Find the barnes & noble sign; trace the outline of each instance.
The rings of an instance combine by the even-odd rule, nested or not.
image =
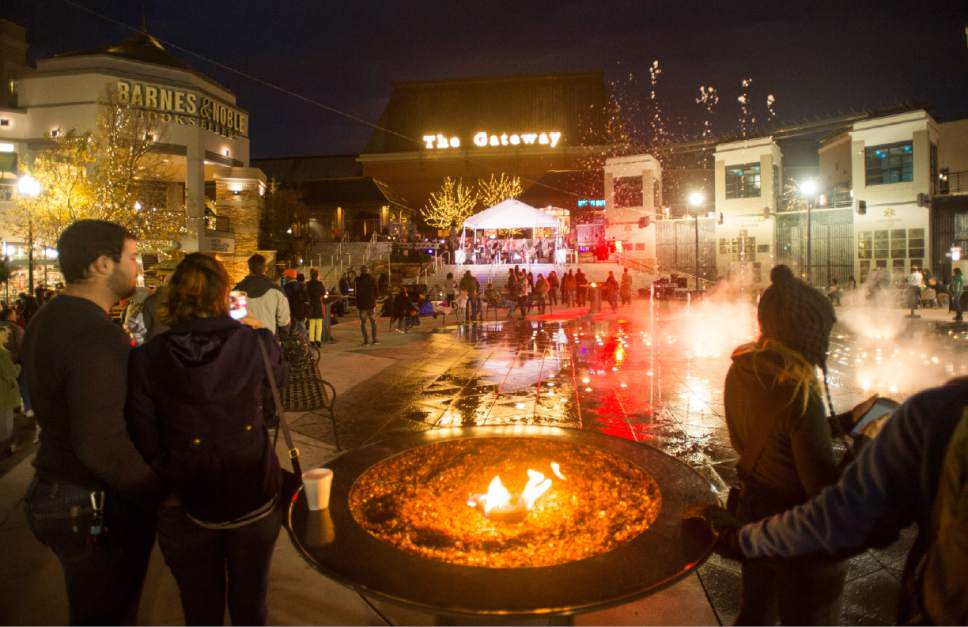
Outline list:
[[[197,126],[227,137],[241,136],[248,137],[248,115],[199,93],[134,81],[118,80],[116,90],[118,102],[140,108],[155,115],[151,116],[165,122],[172,122],[189,126]]]

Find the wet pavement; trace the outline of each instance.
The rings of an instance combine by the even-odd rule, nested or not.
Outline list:
[[[736,455],[730,446],[724,418],[722,390],[731,350],[756,335],[754,305],[707,301],[696,306],[659,302],[654,310],[647,301],[638,301],[631,307],[590,316],[579,310],[562,310],[542,316],[459,326],[439,326],[428,318],[422,322],[436,327],[420,341],[386,348],[360,349],[368,355],[393,357],[394,365],[342,394],[337,402],[341,440],[352,448],[398,431],[424,430],[452,426],[534,424],[586,429],[653,445],[698,469],[717,491],[724,491],[735,476]],[[831,345],[829,382],[835,407],[843,412],[876,390],[900,401],[915,391],[967,371],[968,339],[965,329],[927,320],[906,320],[899,310],[865,312],[860,309],[841,313]],[[847,625],[892,623],[903,558],[914,535],[908,531],[892,548],[864,553],[851,560],[842,618]],[[700,578],[721,623],[731,622],[739,608],[739,565],[714,557],[700,571]],[[296,422],[294,428],[311,437],[331,442],[327,423],[307,417]]]

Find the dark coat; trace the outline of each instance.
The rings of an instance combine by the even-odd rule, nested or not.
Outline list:
[[[278,493],[281,481],[279,463],[263,418],[263,384],[267,377],[257,342],[265,342],[277,382],[281,388],[287,381],[287,368],[277,342],[267,330],[254,330],[228,317],[212,319],[196,319],[172,328],[132,352],[129,364],[129,385],[126,411],[131,439],[192,517],[207,522],[229,522],[264,505]]]
[[[323,318],[322,302],[325,292],[325,288],[321,281],[317,280],[309,280],[306,285],[306,291],[309,304],[309,313],[308,317],[312,319],[318,319]]]
[[[356,297],[356,305],[359,310],[367,310],[375,308],[378,294],[377,284],[375,279],[372,274],[366,273],[358,276],[355,283]]]
[[[297,320],[304,320],[308,317],[310,305],[305,284],[304,282],[296,281],[292,281],[284,285],[284,291],[290,304],[290,313],[292,317]]]

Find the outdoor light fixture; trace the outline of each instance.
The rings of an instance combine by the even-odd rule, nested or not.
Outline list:
[[[142,205],[139,200],[138,202],[137,199],[134,203],[133,207],[135,211],[139,211],[142,209]]]
[[[690,206],[695,207],[700,207],[704,203],[705,199],[704,194],[700,191],[692,191],[688,196],[688,202]]]
[[[40,184],[36,179],[29,175],[23,175],[18,179],[17,186],[17,190],[20,195],[24,197],[33,198],[39,196],[41,192],[41,188]]]
[[[50,136],[53,138],[60,136],[61,132],[60,128],[56,127],[55,127],[50,130]]]
[[[799,183],[799,189],[800,195],[806,198],[815,198],[819,189],[817,183],[814,179],[805,179]]]

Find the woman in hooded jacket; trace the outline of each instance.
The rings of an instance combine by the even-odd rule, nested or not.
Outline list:
[[[845,435],[876,399],[876,395],[845,414],[828,417],[826,409],[832,405],[826,383],[826,358],[831,330],[836,320],[831,302],[817,290],[793,276],[787,265],[773,267],[770,284],[760,299],[757,315],[761,334],[757,341],[735,349],[725,383],[724,399],[726,419],[732,445],[739,455],[738,472],[741,484],[736,515],[743,523],[759,520],[803,503],[837,480],[841,470],[834,456],[833,435]],[[736,624],[763,625],[774,623],[808,625],[839,624],[842,595],[846,569],[842,561],[824,557],[804,557],[795,559],[748,562],[742,565],[742,605]]]
[[[272,401],[264,392],[269,376],[258,345],[266,346],[273,376],[281,387],[288,378],[281,351],[268,329],[253,329],[229,316],[230,280],[223,266],[211,256],[195,253],[186,256],[174,271],[160,314],[171,328],[132,352],[129,365],[128,423],[132,439],[169,488],[170,496],[159,513],[158,534],[160,548],[179,587],[186,624],[222,624],[226,601],[233,624],[265,625],[268,618],[266,600],[270,560],[281,525],[281,513],[276,506],[281,480],[280,466],[263,415],[262,403]]]

